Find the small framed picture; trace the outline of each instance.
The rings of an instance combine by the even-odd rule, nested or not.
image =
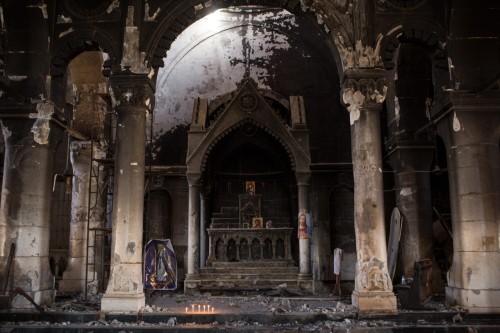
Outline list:
[[[263,218],[261,217],[254,217],[252,220],[252,228],[258,229],[263,227]]]
[[[246,181],[245,184],[245,193],[251,195],[255,195],[255,181]]]

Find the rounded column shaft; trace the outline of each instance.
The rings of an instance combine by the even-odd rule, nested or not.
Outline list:
[[[70,233],[68,265],[59,284],[59,292],[64,293],[68,293],[81,292],[85,291],[85,276],[87,261],[87,236],[89,223],[91,228],[104,226],[105,203],[102,196],[97,195],[97,189],[103,186],[104,180],[104,173],[98,170],[99,167],[96,162],[91,162],[91,150],[92,144],[89,142],[78,142],[74,141],[71,146],[71,158],[73,173],[72,184],[71,218]],[[97,279],[95,276],[97,268],[94,261],[94,250],[97,248],[91,247],[88,253],[88,281],[94,280],[93,284],[87,291],[97,293]],[[94,147],[94,156],[97,158],[103,158],[105,153],[97,147]],[[93,246],[95,241],[93,233],[89,233],[88,245]],[[91,178],[91,166],[93,178]],[[89,215],[89,208],[92,208]]]
[[[185,283],[185,291],[189,293],[189,290],[195,290],[200,286],[199,276],[200,262],[199,264],[200,256],[200,188],[201,174],[187,174],[189,191],[188,220],[188,244],[187,269]]]
[[[146,114],[149,106],[144,103],[151,97],[152,89],[147,75],[137,74],[130,74],[125,72],[112,75],[111,80],[114,97],[119,103],[116,108],[117,120],[114,179],[114,190],[112,224],[111,267],[109,282],[106,292],[102,300],[101,307],[102,311],[138,311],[145,303],[145,296],[143,290],[142,271],[143,226],[145,159],[146,127]]]
[[[348,78],[344,83],[343,97],[350,113],[352,158],[354,179],[354,217],[356,238],[357,258],[355,282],[355,289],[352,296],[353,305],[357,307],[360,313],[380,312],[393,313],[397,311],[396,299],[392,291],[392,282],[389,276],[387,266],[387,247],[385,231],[382,161],[380,134],[380,121],[379,114],[386,90],[384,77],[386,73],[373,70],[361,70],[347,74]]]
[[[299,279],[312,279],[311,266],[311,236],[309,233],[312,228],[312,222],[308,220],[309,224],[306,227],[306,235],[301,230],[301,216],[304,214],[308,214],[309,210],[308,202],[310,173],[296,173],[298,192],[299,223],[298,227],[299,231]]]
[[[451,112],[448,118],[438,124],[438,132],[450,134],[443,136],[447,148],[451,211],[453,227],[453,242],[454,252],[452,265],[448,273],[448,286],[446,290],[447,301],[452,304],[457,304],[473,312],[500,312],[500,249],[500,154],[498,144],[498,126],[500,119],[498,113],[490,112],[489,108],[498,109],[498,98],[495,103],[490,104],[476,97],[461,96],[456,99],[452,98],[455,111]]]
[[[396,204],[404,218],[402,226],[402,234],[400,242],[400,247],[402,263],[402,274],[407,277],[412,277],[414,274],[414,265],[415,261],[423,259],[433,259],[433,242],[431,193],[429,172],[433,157],[433,147],[419,147],[416,145],[412,147],[406,147],[403,145],[399,145],[389,158],[392,166],[395,171],[395,186]]]

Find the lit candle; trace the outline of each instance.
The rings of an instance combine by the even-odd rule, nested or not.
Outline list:
[[[205,314],[206,310],[206,305],[203,305],[203,311]]]
[[[185,312],[188,313],[188,307],[186,307]]]
[[[192,309],[192,312],[194,312],[194,304],[191,305]]]
[[[202,305],[198,304],[198,312],[201,312],[201,306]]]
[[[207,305],[207,312],[210,312],[210,305]]]
[[[212,307],[212,313],[214,313],[214,307]]]

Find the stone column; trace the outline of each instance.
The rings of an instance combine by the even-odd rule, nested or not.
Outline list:
[[[402,232],[400,244],[400,248],[403,267],[403,275],[411,278],[414,274],[414,264],[416,260],[423,259],[428,259],[433,260],[433,247],[432,210],[430,180],[430,170],[433,159],[434,146],[426,142],[406,142],[404,143],[396,143],[390,152],[390,161],[391,165],[395,171],[395,184],[396,204],[404,218],[402,226]]]
[[[143,226],[146,126],[146,116],[153,93],[151,82],[146,74],[135,74],[126,71],[113,74],[110,78],[113,96],[116,101],[117,124],[115,156],[113,211],[112,223],[111,266],[109,281],[106,292],[102,300],[101,307],[102,311],[138,311],[145,305],[145,296],[143,291],[142,272]]]
[[[2,188],[0,216],[0,267],[5,267],[12,242],[16,244],[16,250],[10,273],[8,291],[12,292],[15,288],[20,287],[40,306],[52,304],[54,297],[54,277],[49,268],[50,215],[52,186],[52,180],[54,175],[55,137],[55,129],[50,121],[54,106],[40,102],[35,109],[28,106],[23,110],[18,109],[14,112],[22,114],[24,110],[30,117],[2,119],[2,126],[5,144],[4,170]],[[33,308],[32,304],[25,298],[18,295],[12,300],[12,308]]]
[[[457,92],[452,92],[451,97],[452,105],[447,117],[438,123],[438,131],[445,141],[447,150],[454,251],[452,264],[448,273],[448,286],[446,290],[447,302],[466,308],[469,312],[500,313],[500,253],[499,249],[500,229],[500,157],[499,148],[500,100],[497,95],[488,99],[484,97]]]
[[[311,240],[310,236],[304,237],[299,237],[299,279],[304,279],[308,280],[312,279],[311,266],[311,253],[310,246]],[[298,203],[299,217],[301,213],[309,214],[309,209],[308,203],[309,189],[310,173],[306,172],[302,173],[297,172],[296,176],[298,191]],[[310,222],[309,230],[312,230],[312,222]]]
[[[185,280],[185,292],[189,292],[191,290],[196,290],[200,284],[199,275],[200,243],[199,245],[200,237],[199,233],[200,231],[200,196],[201,174],[197,173],[188,173],[187,177],[189,189],[188,225],[188,245],[187,268],[187,272]]]
[[[209,207],[210,201],[209,191],[205,190],[206,191],[202,191],[200,199],[200,258],[200,268],[205,267],[206,263],[207,254],[206,253],[207,245],[206,229],[210,225],[208,207]]]
[[[99,166],[96,161],[91,163],[91,142],[87,141],[83,142],[74,141],[71,145],[71,158],[73,174],[72,183],[71,217],[68,265],[59,284],[59,293],[73,293],[85,291],[85,276],[87,260],[87,227],[94,228],[100,228],[104,226],[105,208],[104,194],[98,195],[97,191],[104,186],[104,173],[98,170]],[[96,248],[91,246],[88,253],[88,262],[87,281],[92,283],[87,286],[87,292],[97,293],[98,286],[97,269],[93,257],[100,254],[94,252]],[[104,158],[106,153],[94,145],[94,158]],[[88,245],[94,246],[94,234],[89,232]],[[90,177],[91,166],[93,178]]]
[[[396,298],[392,291],[392,282],[389,276],[387,266],[387,249],[384,212],[382,163],[380,123],[379,112],[386,95],[385,76],[385,70],[359,70],[346,73],[347,78],[343,86],[343,98],[348,107],[350,114],[352,155],[354,182],[354,217],[356,238],[357,258],[355,282],[355,289],[352,296],[352,302],[360,313],[395,313],[397,309]]]

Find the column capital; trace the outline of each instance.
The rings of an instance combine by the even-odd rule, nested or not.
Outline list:
[[[408,142],[406,143],[397,143],[395,146],[390,148],[388,155],[390,164],[395,172],[430,172],[431,165],[434,158],[434,154],[435,148],[433,142],[416,142],[412,143]]]
[[[384,102],[387,94],[387,89],[386,81],[387,73],[385,70],[377,69],[367,69],[365,70],[352,70],[346,71],[344,81],[342,85],[342,99],[347,108],[350,113],[351,125],[359,118],[360,109],[380,110],[383,102]]]
[[[308,186],[310,181],[311,176],[311,172],[309,171],[299,171],[295,173],[296,180],[297,182],[297,186]]]
[[[154,87],[151,80],[147,74],[135,74],[129,71],[120,71],[118,72],[114,72],[110,77],[110,89],[113,102],[116,106],[122,106],[120,107],[128,106],[140,108],[145,108],[149,110],[153,110],[154,94]]]
[[[187,171],[186,176],[188,183],[189,186],[200,186],[201,184],[201,173],[194,173],[188,172]]]

